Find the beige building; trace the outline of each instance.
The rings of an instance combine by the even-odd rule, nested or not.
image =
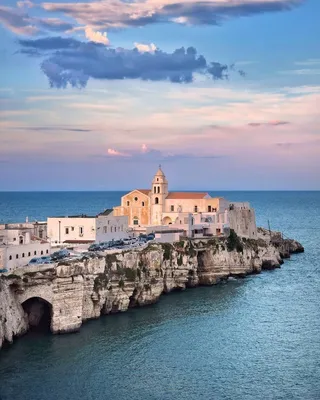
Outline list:
[[[228,202],[224,199],[219,197],[213,198],[206,192],[170,192],[168,189],[168,182],[160,166],[152,181],[151,189],[135,189],[122,197],[120,206],[114,208],[114,215],[127,215],[129,219],[129,226],[134,227],[152,225],[169,225],[179,223],[190,213],[213,213],[219,210],[223,211],[228,208]]]
[[[160,166],[153,179],[150,189],[136,189],[128,193],[121,198],[121,205],[114,208],[114,216],[128,216],[129,227],[139,230],[139,228],[145,228],[147,232],[158,230],[162,227],[176,229],[180,228],[188,232],[194,231],[193,235],[197,235],[197,231],[213,235],[225,234],[231,228],[242,236],[252,237],[256,237],[256,227],[254,210],[250,207],[249,203],[231,203],[227,200],[221,197],[212,197],[206,192],[179,192],[169,191],[168,185],[168,181]],[[193,228],[191,230],[189,219],[192,213]]]

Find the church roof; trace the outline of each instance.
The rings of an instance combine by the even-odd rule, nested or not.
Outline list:
[[[168,197],[167,195],[166,199],[202,199],[209,195],[208,194],[207,192],[169,192]]]
[[[163,176],[164,177],[165,176],[161,168],[161,166],[159,166],[159,168],[155,175],[156,176]]]
[[[150,189],[134,189],[146,195],[149,195],[150,191]]]

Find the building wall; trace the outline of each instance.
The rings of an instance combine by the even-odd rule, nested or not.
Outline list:
[[[128,216],[115,216],[110,214],[107,216],[98,216],[96,223],[96,242],[98,243],[107,241],[123,239],[129,237],[128,230]]]
[[[51,251],[50,243],[43,243],[39,242],[32,242],[27,244],[21,245],[15,245],[7,246],[2,249],[2,255],[4,259],[3,266],[10,272],[14,271],[17,268],[27,265],[32,258],[50,255]]]
[[[95,241],[96,235],[96,217],[64,217],[60,218],[56,217],[51,217],[47,219],[48,233],[48,237],[51,243],[51,244],[55,244],[62,243],[66,241],[74,240],[81,241],[87,240],[88,241]]]
[[[255,239],[257,239],[257,229],[256,222],[255,213],[254,209],[250,208],[235,208],[228,212],[230,227],[232,229],[240,236]]]
[[[121,206],[115,207],[113,212],[114,216],[127,216],[129,226],[139,226],[146,225],[150,224],[150,200],[149,196],[142,193],[137,190],[134,190],[121,198]]]

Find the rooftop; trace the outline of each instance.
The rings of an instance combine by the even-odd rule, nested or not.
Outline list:
[[[210,197],[208,193],[206,192],[169,192],[168,197],[167,195],[166,199],[203,199],[207,196],[209,196]]]

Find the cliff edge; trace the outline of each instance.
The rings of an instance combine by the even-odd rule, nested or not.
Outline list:
[[[289,257],[291,253],[304,252],[302,245],[294,240],[279,238],[277,232],[270,235],[269,231],[259,228],[257,240],[240,238],[232,230],[229,238],[220,238],[185,240],[171,244],[149,243],[147,248],[95,255],[75,261],[66,261],[51,265],[23,268],[10,275],[1,275],[0,280],[0,349],[4,342],[11,343],[15,337],[24,334],[30,327],[38,324],[47,309],[49,313],[50,329],[52,333],[65,333],[79,330],[84,320],[97,318],[101,315],[123,312],[129,308],[155,303],[163,293],[204,285],[213,285],[232,277],[243,277],[249,274],[256,274],[265,269],[279,268],[285,258]]]

